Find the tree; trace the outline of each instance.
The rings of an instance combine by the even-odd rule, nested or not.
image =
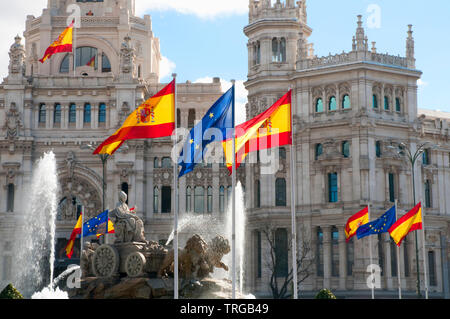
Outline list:
[[[269,246],[266,261],[266,265],[270,272],[270,280],[269,285],[274,299],[285,299],[289,297],[291,285],[293,284],[293,274],[292,260],[289,260],[289,254],[292,250],[292,237],[288,235],[286,228],[282,228],[272,225],[266,225],[262,232]],[[312,273],[314,259],[310,256],[311,250],[311,243],[303,237],[298,248],[296,266],[298,288]],[[304,232],[303,228],[302,233]]]
[[[0,294],[0,299],[24,299],[24,298],[18,290],[11,284],[5,287],[5,288]]]

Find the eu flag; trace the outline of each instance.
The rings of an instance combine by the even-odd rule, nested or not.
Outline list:
[[[396,206],[394,206],[390,209],[383,215],[378,219],[374,221],[360,226],[357,230],[357,238],[360,239],[367,236],[388,232],[389,228],[396,222]]]
[[[108,224],[109,216],[109,212],[107,209],[106,211],[95,217],[84,223],[83,228],[83,236],[86,237],[96,235],[100,229],[98,228],[103,224],[109,225]]]
[[[203,118],[190,132],[182,151],[178,162],[181,167],[181,170],[179,176],[180,177],[194,170],[197,163],[202,163],[207,145],[215,141],[222,141],[233,136],[228,136],[232,128],[234,128],[234,112],[235,88],[233,84],[231,89],[226,92],[223,96],[219,98],[211,108],[207,112]],[[211,136],[206,138],[205,133],[210,129],[217,129],[217,133],[221,132],[221,134],[216,134],[210,130]]]

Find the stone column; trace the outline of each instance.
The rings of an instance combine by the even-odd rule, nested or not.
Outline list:
[[[345,226],[338,226],[339,234],[339,290],[346,290],[347,269],[346,242],[345,230]]]
[[[52,129],[54,122],[53,124],[54,117],[53,119],[54,111],[54,105],[46,104],[46,128],[48,129]]]
[[[324,226],[323,228],[322,226],[323,236],[323,249],[324,269],[324,288],[331,289],[331,227],[329,226]]]
[[[65,103],[66,104],[61,104],[61,129],[67,129],[68,127],[68,116],[69,104]]]
[[[386,233],[381,236],[385,253],[385,268],[384,270],[385,286],[388,290],[392,290],[394,289],[394,285],[392,273],[393,273],[392,264],[391,246],[389,238],[389,234]]]
[[[92,104],[91,107],[91,129],[97,129],[98,127],[98,116],[99,108],[98,104]]]
[[[217,215],[218,217],[220,214],[220,209],[219,205],[220,197],[220,191],[219,164],[214,163],[212,168],[213,172],[212,177],[213,197],[213,214]]]
[[[83,110],[84,112],[84,105],[81,105],[77,104],[76,109],[77,114],[76,121],[76,129],[78,130],[83,129],[84,121]]]

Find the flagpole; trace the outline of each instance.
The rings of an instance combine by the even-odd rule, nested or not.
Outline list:
[[[84,207],[82,204],[81,208],[82,222],[81,226],[80,243],[80,268],[82,271],[82,255],[84,247],[84,238],[83,233],[84,225],[84,217],[85,213],[84,211]]]
[[[396,245],[397,253],[397,269],[398,285],[399,299],[402,299],[402,295],[401,280],[401,275],[400,270],[401,272],[400,261],[400,247]],[[396,221],[398,217],[397,216],[398,201],[396,198],[395,203],[395,215]]]
[[[236,220],[236,209],[235,205],[236,201],[235,196],[236,172],[236,146],[235,115],[235,96],[234,92],[235,86],[235,80],[231,80],[233,87],[233,103],[232,107],[233,109],[233,117],[232,152],[233,156],[232,165],[232,299],[236,299],[236,224],[235,226]]]
[[[422,240],[423,258],[424,274],[425,294],[425,298],[428,299],[429,299],[428,294],[428,280],[427,276],[426,255],[425,236],[425,230],[424,217],[425,213],[423,208],[422,205],[423,201],[421,199],[422,227]]]
[[[373,265],[372,246],[372,236],[369,236],[369,249],[370,265]],[[371,290],[372,299],[375,299],[374,288],[374,284],[372,281]],[[369,202],[368,209],[368,211],[369,223],[371,219],[371,205]],[[371,272],[372,270],[372,268],[371,267]],[[372,276],[373,272],[371,274]]]
[[[73,29],[73,62],[73,76],[76,77],[76,28],[76,21],[75,21]]]
[[[178,164],[177,160],[174,164],[173,172],[174,184],[174,196],[175,200],[174,211],[174,237],[173,241],[174,245],[174,299],[179,299],[179,265],[178,267],[179,262],[178,243],[178,213],[179,208],[178,197]],[[176,81],[177,73],[172,74],[175,84],[175,89],[174,97],[175,101],[174,105],[175,109],[174,113],[175,121],[175,131],[174,148],[177,142],[176,137],[176,130],[178,125],[177,120],[177,94]]]
[[[291,92],[291,115],[291,139],[292,139],[290,156],[291,164],[290,174],[291,182],[291,207],[292,229],[292,256],[293,278],[293,299],[298,299],[298,281],[297,248],[297,236],[296,213],[296,188],[294,176],[295,166],[295,159],[294,130],[294,126],[292,106],[292,90]]]

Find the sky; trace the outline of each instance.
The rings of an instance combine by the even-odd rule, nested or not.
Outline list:
[[[419,83],[418,100],[419,108],[439,110],[450,112],[450,100],[447,96],[450,86],[450,61],[449,57],[450,47],[449,35],[450,27],[450,1],[446,0],[425,1],[421,0],[308,0],[308,24],[314,31],[309,41],[314,43],[315,55],[320,56],[350,51],[352,47],[352,38],[355,33],[358,13],[363,15],[363,25],[370,42],[376,41],[377,52],[405,56],[406,47],[407,25],[412,23],[415,39],[416,67],[424,73]],[[163,58],[162,65],[162,82],[167,82],[173,72],[178,73],[178,82],[193,81],[212,81],[212,77],[220,77],[223,81],[223,91],[229,88],[231,79],[237,80],[237,104],[241,111],[241,118],[246,100],[246,92],[243,85],[247,75],[247,39],[242,31],[248,22],[248,0],[136,0],[137,15],[151,14],[152,18],[154,35],[160,39]],[[0,78],[6,77],[9,58],[8,52],[16,34],[22,35],[28,13],[39,17],[48,0],[14,0],[2,9],[0,23]]]

